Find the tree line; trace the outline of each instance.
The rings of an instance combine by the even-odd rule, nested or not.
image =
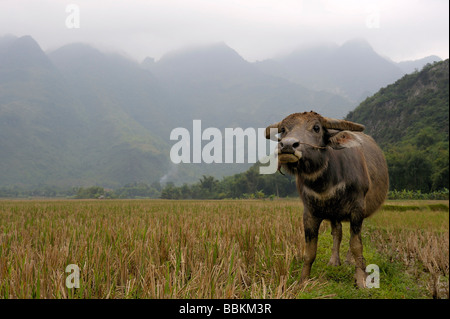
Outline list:
[[[223,199],[246,198],[286,197],[294,197],[298,196],[295,183],[295,177],[278,173],[265,175],[259,173],[259,165],[256,164],[245,172],[225,177],[220,181],[211,176],[204,176],[196,183],[189,185],[176,186],[172,183],[167,183],[161,192],[161,198],[166,199]]]

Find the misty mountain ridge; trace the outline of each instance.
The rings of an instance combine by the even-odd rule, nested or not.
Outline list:
[[[435,55],[431,55],[431,56],[426,57],[416,60],[402,61],[397,64],[407,75],[416,71],[420,71],[426,64],[430,64],[434,62],[438,62],[443,60],[442,59]]]
[[[433,56],[415,61],[396,63],[377,54],[367,41],[363,39],[354,39],[344,43],[340,46],[332,43],[320,44],[297,50],[285,56],[255,63],[262,72],[285,78],[313,90],[322,90],[341,95],[351,100],[355,105],[376,92],[381,88],[393,82],[405,74],[413,72],[415,68],[421,69],[425,64],[441,60],[438,56]]]
[[[102,81],[91,67],[86,73],[81,66],[67,69],[58,67],[40,48],[30,37],[24,37],[1,45],[0,61],[13,61],[13,63],[0,65],[0,127],[2,139],[0,141],[0,185],[36,185],[40,184],[67,185],[78,185],[102,183],[111,185],[125,183],[133,179],[159,179],[159,173],[156,169],[162,167],[166,161],[157,138],[144,129],[121,109],[121,102],[112,94],[115,87],[107,87],[106,76]],[[100,53],[93,50],[89,56],[95,59]],[[25,64],[18,63],[27,56],[31,57]],[[109,64],[104,69],[111,69],[113,65]]]
[[[133,61],[118,54],[104,53],[87,44],[70,44],[48,53],[43,52],[38,43],[30,36],[18,37],[9,36],[0,38],[0,186],[18,185],[23,187],[35,185],[85,186],[96,185],[115,187],[137,181],[150,184],[155,181],[173,181],[179,183],[196,181],[202,175],[211,175],[217,178],[246,170],[252,164],[172,165],[169,158],[170,147],[176,142],[168,140],[171,130],[177,127],[192,128],[192,119],[201,119],[203,127],[264,127],[283,114],[313,109],[327,116],[341,118],[355,107],[349,99],[337,94],[309,89],[284,76],[269,74],[256,63],[248,63],[234,50],[222,43],[167,54],[158,61],[149,58],[140,63]]]

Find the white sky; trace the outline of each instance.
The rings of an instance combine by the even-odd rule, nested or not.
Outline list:
[[[0,0],[0,36],[11,34],[18,36],[31,35],[47,52],[68,43],[79,42],[89,43],[103,50],[120,51],[139,61],[148,56],[158,59],[165,53],[190,45],[224,42],[249,61],[261,60],[278,56],[300,47],[320,42],[333,42],[340,44],[354,38],[365,38],[378,53],[395,61],[411,60],[434,54],[444,59],[449,58],[449,0],[247,0],[71,0]],[[68,28],[65,21],[73,12],[65,12],[68,4],[75,4],[79,9],[79,28]]]

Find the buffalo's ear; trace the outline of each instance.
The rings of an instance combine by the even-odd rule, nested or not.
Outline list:
[[[362,142],[359,136],[348,131],[341,131],[341,132],[331,135],[328,141],[328,145],[332,147],[334,149],[339,149],[356,147],[361,146]]]

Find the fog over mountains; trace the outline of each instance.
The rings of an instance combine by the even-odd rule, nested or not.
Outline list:
[[[51,52],[43,52],[37,42],[30,36],[18,37],[6,36],[0,38],[0,186],[13,186],[28,187],[42,185],[73,186],[101,185],[107,187],[115,187],[136,181],[150,183],[156,181],[193,182],[204,174],[219,177],[246,170],[251,164],[187,164],[173,165],[169,158],[170,147],[176,142],[168,139],[173,128],[182,127],[192,130],[192,119],[201,119],[203,128],[216,127],[222,130],[226,127],[264,127],[283,116],[294,112],[314,110],[330,117],[342,118],[357,106],[359,102],[382,87],[438,58],[430,57],[424,60],[395,63],[377,54],[362,40],[351,41],[341,46],[327,45],[294,52],[286,57],[253,63],[246,62],[236,51],[222,43],[169,53],[156,62],[149,57],[140,63],[117,54],[102,52],[86,44],[70,44]]]
[[[367,97],[375,93],[382,87],[394,82],[406,73],[410,73],[421,69],[425,64],[442,60],[436,56],[431,56],[415,61],[408,61],[396,63],[377,54],[365,40],[356,39],[347,42],[340,46],[332,43],[313,46],[290,54],[275,60],[268,60],[257,63],[257,67],[265,73],[283,77],[310,89],[317,90],[322,90],[340,95],[347,98],[356,105]]]

